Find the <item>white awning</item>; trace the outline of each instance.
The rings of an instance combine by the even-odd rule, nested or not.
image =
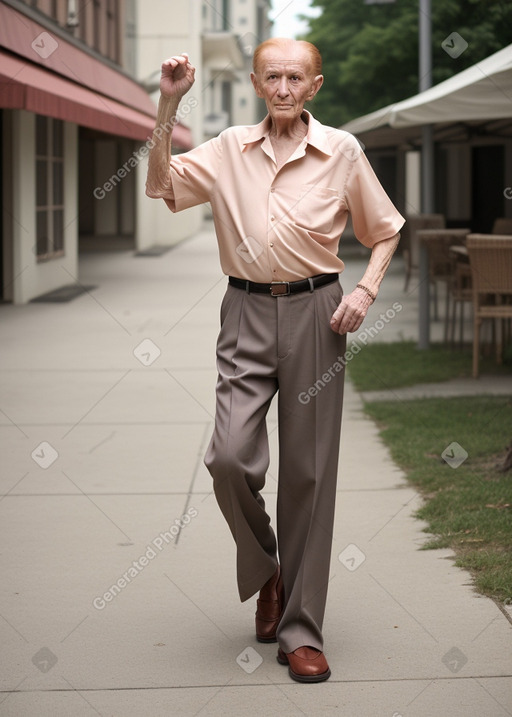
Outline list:
[[[344,124],[341,128],[354,134],[369,132],[382,127],[401,128],[430,124],[493,120],[508,118],[512,118],[512,44],[467,69],[429,89],[408,99],[393,104]]]

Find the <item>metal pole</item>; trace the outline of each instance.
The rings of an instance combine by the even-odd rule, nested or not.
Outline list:
[[[432,44],[431,21],[431,0],[419,0],[419,92],[426,91],[432,84]],[[433,125],[424,125],[422,129],[421,174],[421,213],[432,213],[434,209],[434,156]],[[428,349],[430,341],[430,290],[429,281],[428,250],[424,244],[420,242],[419,251],[419,349]]]

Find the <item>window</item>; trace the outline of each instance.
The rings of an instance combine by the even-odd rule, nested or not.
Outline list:
[[[38,115],[36,119],[36,252],[38,261],[45,261],[64,254],[64,125],[62,121]]]

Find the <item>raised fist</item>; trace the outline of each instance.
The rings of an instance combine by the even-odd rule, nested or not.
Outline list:
[[[190,63],[187,52],[182,54],[174,56],[168,59],[163,62],[161,68],[160,91],[163,96],[170,97],[181,97],[187,93],[194,83],[195,69]]]

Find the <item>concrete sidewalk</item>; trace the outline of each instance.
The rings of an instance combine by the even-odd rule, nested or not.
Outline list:
[[[512,714],[511,623],[506,611],[472,591],[469,574],[453,566],[451,551],[420,551],[428,537],[414,515],[422,501],[390,458],[373,423],[363,414],[360,396],[347,384],[331,577],[324,632],[332,679],[320,685],[297,685],[275,660],[276,646],[257,644],[253,633],[255,600],[240,604],[237,598],[233,542],[215,501],[202,457],[213,426],[216,340],[219,307],[226,283],[220,272],[211,226],[160,258],[135,258],[131,252],[82,256],[80,281],[98,288],[70,303],[0,307],[1,355],[0,431],[3,467],[0,492],[1,568],[0,616],[1,672],[0,717],[103,717],[252,715],[256,717],[311,715],[370,717],[430,717],[444,713],[453,717],[502,717]],[[413,337],[415,296],[403,297],[400,259],[395,259],[374,314],[401,300],[405,307],[384,331],[403,338]],[[273,515],[276,495],[276,414],[272,407],[269,422],[272,458],[265,495]],[[348,263],[343,283],[348,288],[360,278],[361,260]]]

